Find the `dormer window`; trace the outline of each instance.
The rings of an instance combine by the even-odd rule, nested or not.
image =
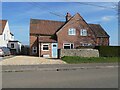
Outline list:
[[[68,31],[68,35],[76,35],[76,29],[74,28],[70,28]]]
[[[83,36],[87,36],[87,30],[85,29],[81,29],[80,31],[80,35]]]

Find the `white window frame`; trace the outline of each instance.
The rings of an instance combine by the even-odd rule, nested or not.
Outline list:
[[[76,35],[76,29],[74,28],[69,28],[68,33],[68,35]]]
[[[65,44],[70,44],[65,46],[70,46],[70,49],[74,49],[74,43],[63,43],[63,49],[66,49],[64,48]],[[73,48],[71,48],[71,44],[73,44]]]
[[[32,53],[35,54],[37,53],[37,47],[35,46],[33,47],[32,48]],[[33,51],[36,50],[36,52]]]
[[[87,30],[85,29],[81,29],[80,31],[80,35],[83,36],[87,36]]]
[[[49,51],[49,44],[42,44],[42,48],[41,46],[42,50],[43,51]],[[48,50],[43,50],[44,45],[48,45]]]

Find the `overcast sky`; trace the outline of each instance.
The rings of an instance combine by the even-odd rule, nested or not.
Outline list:
[[[10,28],[14,35],[16,39],[20,41],[24,44],[28,44],[29,46],[29,32],[30,22],[30,18],[37,19],[53,20],[60,21],[65,21],[65,16],[67,12],[71,13],[72,16],[78,12],[86,21],[86,22],[96,24],[101,24],[101,25],[106,31],[110,36],[110,45],[118,45],[118,18],[117,3],[113,2],[108,2],[104,3],[100,2],[94,2],[90,3],[86,2],[85,3],[75,2],[54,2],[3,2],[2,5],[2,19],[7,19],[9,23]]]

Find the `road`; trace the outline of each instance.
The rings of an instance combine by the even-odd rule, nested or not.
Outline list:
[[[3,78],[2,78],[3,80],[2,85],[3,83],[3,88],[117,88],[118,86],[118,68],[116,67],[114,68],[110,68],[92,69],[80,69],[76,70],[62,71],[41,71],[37,70],[33,71],[15,72],[3,72],[2,74]]]

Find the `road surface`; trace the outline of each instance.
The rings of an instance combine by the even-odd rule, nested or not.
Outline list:
[[[33,71],[15,72],[3,72],[2,74],[3,78],[2,82],[3,88],[117,88],[118,86],[118,68],[116,67],[114,68],[110,68],[92,69],[80,69],[76,70],[62,71],[41,71],[37,70]]]

